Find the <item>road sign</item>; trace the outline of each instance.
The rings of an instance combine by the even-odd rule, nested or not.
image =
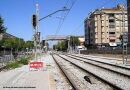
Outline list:
[[[33,68],[38,69],[43,68],[43,62],[30,62],[29,65],[30,68]]]

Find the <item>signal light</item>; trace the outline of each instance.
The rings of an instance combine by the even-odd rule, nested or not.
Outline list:
[[[34,13],[32,16],[32,24],[34,28],[35,29],[36,29],[37,23],[37,17]]]

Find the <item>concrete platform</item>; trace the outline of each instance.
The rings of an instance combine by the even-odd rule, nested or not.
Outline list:
[[[56,90],[55,83],[53,76],[54,75],[50,75],[49,71],[47,69],[43,70],[34,71],[30,71],[29,65],[25,65],[19,68],[13,69],[15,70],[11,70],[4,72],[5,71],[0,72],[0,90]],[[46,57],[42,57],[41,61],[42,60],[45,61],[45,60],[49,61],[49,59],[47,55]]]

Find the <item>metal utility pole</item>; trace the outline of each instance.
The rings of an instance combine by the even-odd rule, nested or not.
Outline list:
[[[123,9],[122,12],[122,36],[123,34],[122,38],[122,42],[123,54],[123,64],[126,64],[127,62],[127,43],[125,41],[125,13]]]
[[[39,18],[39,5],[40,4],[36,3],[36,17],[37,17],[36,21],[37,25],[36,23],[35,36],[36,39],[34,40],[36,41],[35,46],[36,44],[35,49],[36,49],[35,54],[35,61],[37,58],[37,54],[39,42],[38,38],[38,34],[39,24],[39,20],[38,22]]]
[[[126,38],[127,40],[126,35],[125,22],[126,17],[125,16],[125,7],[121,9],[122,13],[122,52],[123,60],[123,64],[127,64],[127,57],[128,59],[127,50],[127,45]]]
[[[37,38],[39,37],[38,35],[39,31],[38,33],[39,26],[39,22],[42,21],[42,20],[47,18],[48,17],[49,17],[58,12],[64,11],[68,11],[70,9],[66,9],[65,7],[62,9],[56,11],[44,17],[39,19],[39,6],[40,5],[36,4],[36,12],[37,13],[33,14],[32,18],[32,22],[34,29],[34,40],[35,54],[35,60],[37,57],[37,53],[38,45],[40,48],[40,39]]]
[[[130,44],[130,0],[127,0],[127,5],[128,17],[128,44]]]
[[[38,27],[38,22],[39,18],[38,20],[39,16],[39,6],[40,5],[36,4],[36,13],[32,15],[32,22],[34,30],[34,46],[35,58],[36,61],[37,57],[37,50],[39,42],[38,37],[37,33],[38,34],[39,25]]]
[[[67,50],[69,54],[70,52],[70,36],[67,37],[68,45],[68,49]]]

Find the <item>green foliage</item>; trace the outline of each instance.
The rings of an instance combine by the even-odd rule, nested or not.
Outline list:
[[[29,58],[21,57],[19,61],[17,62],[20,64],[27,65],[28,63]]]
[[[80,45],[80,41],[79,41],[78,37],[74,36],[71,36],[70,39],[70,45],[72,46],[76,46]]]
[[[13,48],[14,51],[14,49],[17,50],[15,49],[20,50],[28,48],[33,48],[34,44],[33,46],[33,41],[26,41],[26,43],[23,39],[17,38],[10,38],[6,37],[8,38],[2,38],[2,40],[0,40],[0,49],[1,47],[8,48]],[[3,24],[4,24],[4,21],[0,15],[0,34],[6,32],[6,29]]]
[[[15,47],[14,43],[15,45],[14,41],[15,42],[13,38],[4,38],[3,41],[3,46],[6,48],[11,48]]]
[[[27,65],[29,60],[31,57],[23,57],[19,58],[19,59],[12,62],[9,62],[6,66],[7,69],[12,69],[20,67],[22,65]]]
[[[1,41],[3,41],[3,46],[7,48],[18,48],[20,44],[19,43],[19,39],[17,38],[5,38]]]
[[[60,51],[58,50],[65,51],[66,51],[68,47],[68,41],[62,41],[58,42],[59,43],[55,45],[54,44],[53,49]],[[72,47],[80,45],[80,41],[79,41],[78,37],[74,36],[72,36],[71,35],[70,39],[69,43],[70,41],[70,46],[74,46]]]
[[[12,48],[16,50],[16,49],[20,50],[28,48],[33,48],[33,43],[34,42],[30,41],[25,42],[23,39],[15,38],[3,38],[0,42],[0,46],[4,46],[6,48]]]
[[[55,49],[63,51],[67,50],[68,46],[68,42],[66,41],[61,41],[59,42],[58,43],[58,44],[53,46],[54,49],[57,50]]]
[[[2,33],[6,32],[6,29],[3,24],[4,24],[4,21],[0,15],[0,33]]]
[[[25,41],[23,39],[19,39],[17,43],[19,51],[20,49],[21,51],[24,47]]]
[[[26,41],[25,45],[23,46],[26,48],[33,48],[34,44],[34,42],[32,41]]]
[[[3,46],[4,41],[2,40],[0,40],[0,47]]]
[[[15,61],[13,62],[11,62],[6,65],[7,70],[8,69],[12,69],[17,68],[21,65],[17,64],[19,63]]]

